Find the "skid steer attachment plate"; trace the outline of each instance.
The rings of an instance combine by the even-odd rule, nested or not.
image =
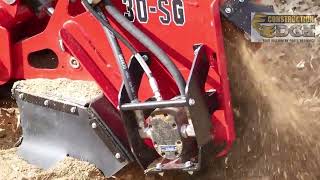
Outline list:
[[[30,163],[37,165],[43,168],[48,168],[52,166],[57,162],[68,156],[93,163],[107,176],[111,176],[130,162],[130,156],[117,138],[109,128],[101,117],[101,109],[112,105],[102,96],[86,104],[80,104],[50,100],[51,99],[36,96],[20,91],[17,87],[13,92],[21,113],[21,121],[23,132],[23,141],[21,145],[18,149],[18,153],[26,160]],[[97,108],[97,106],[105,106],[102,108]],[[110,119],[115,117],[106,117]]]

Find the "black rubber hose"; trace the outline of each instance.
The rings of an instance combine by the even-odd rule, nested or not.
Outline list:
[[[174,79],[179,89],[181,95],[185,96],[185,89],[186,83],[181,73],[176,66],[170,59],[164,51],[152,40],[125,17],[114,7],[110,0],[104,0],[106,10],[121,26],[133,36],[148,49],[154,54],[167,69],[171,75]]]
[[[98,14],[88,2],[89,1],[85,0],[82,1],[84,5],[88,10],[100,23],[111,31],[114,35],[117,38],[122,42],[123,42],[125,46],[129,48],[130,52],[131,50],[132,54],[134,54],[138,53],[137,51],[129,41],[128,41],[120,34],[108,23]]]
[[[137,100],[137,94],[135,90],[128,67],[125,60],[121,49],[119,45],[117,40],[113,34],[109,29],[104,27],[105,31],[107,37],[111,47],[113,51],[114,56],[117,61],[117,62],[124,84],[126,90],[129,98],[131,102],[136,102]],[[97,6],[95,9],[99,16],[104,19],[105,22],[110,25],[109,21],[106,18],[103,13],[101,9]]]

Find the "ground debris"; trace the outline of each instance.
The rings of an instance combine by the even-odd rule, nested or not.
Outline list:
[[[6,136],[6,130],[1,128],[0,129],[0,138],[2,138]]]
[[[95,82],[93,81],[72,80],[63,78],[50,80],[51,79],[44,79],[40,78],[38,79],[33,79],[18,81],[14,84],[14,89],[18,89],[22,92],[26,92],[26,93],[41,97],[46,98],[53,100],[67,101],[80,104],[85,104],[96,98],[102,94],[102,92]]]
[[[102,173],[93,165],[86,162],[80,161],[69,157],[58,163],[56,166],[46,170],[41,169],[35,166],[29,164],[18,156],[16,148],[12,148],[12,149],[0,151],[0,179],[4,179],[8,180],[12,179],[105,179]]]

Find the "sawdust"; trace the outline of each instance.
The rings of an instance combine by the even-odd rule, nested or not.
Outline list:
[[[4,97],[0,97],[0,128],[5,129],[5,136],[2,138],[0,138],[0,180],[21,179],[106,179],[103,175],[94,165],[68,157],[63,160],[50,169],[46,170],[41,169],[28,163],[18,156],[14,147],[18,140],[21,135],[21,129],[19,126],[19,113],[15,103],[12,98]],[[76,86],[81,83],[83,89],[83,84],[87,84],[87,82],[82,82],[78,81],[72,85]],[[62,79],[57,82],[64,82],[61,84],[65,85],[67,80]],[[99,93],[95,89],[91,95],[93,96]],[[46,87],[43,87],[41,92],[44,92],[44,88],[51,87],[47,85]],[[44,83],[44,79],[40,79],[39,83]],[[91,97],[88,94],[85,98]],[[50,84],[54,83],[49,81],[49,85]],[[83,98],[79,94],[79,98]],[[6,89],[9,91],[10,87]],[[81,87],[77,88],[81,90]]]
[[[237,139],[233,149],[227,157],[213,162],[209,173],[199,176],[203,178],[232,179],[308,179],[320,179],[320,143],[320,120],[319,116],[320,110],[319,96],[320,78],[320,43],[274,43],[252,44],[240,34],[229,24],[225,22],[226,53],[228,57],[229,69],[237,135]],[[289,1],[286,3],[277,5],[279,11],[285,12],[287,8],[310,13],[320,12],[320,8],[313,6],[315,2],[307,1]],[[303,8],[306,3],[309,9]]]
[[[255,52],[250,49],[243,42],[238,45],[238,50],[241,54],[240,62],[230,65],[241,67],[244,71],[242,75],[232,72],[234,86],[232,92],[237,91],[238,94],[233,93],[235,102],[234,105],[235,110],[239,112],[235,119],[237,124],[237,129],[240,136],[237,140],[235,147],[228,157],[227,170],[226,172],[232,174],[232,177],[268,177],[271,179],[318,179],[320,174],[318,170],[320,166],[319,162],[320,148],[319,144],[320,130],[319,117],[317,117],[318,112],[313,111],[303,102],[309,102],[314,107],[319,107],[318,98],[314,94],[317,90],[307,85],[312,75],[319,74],[318,67],[316,72],[309,71],[307,67],[302,70],[295,66],[300,63],[298,62],[312,60],[306,55],[306,51],[316,47],[316,45],[310,47],[310,44],[302,44],[298,45],[294,44],[263,44],[261,48]]]
[[[42,97],[47,98],[54,100],[68,101],[80,104],[85,104],[98,97],[102,93],[100,89],[95,82],[91,81],[72,80],[66,79],[60,78],[62,79],[56,79],[52,80],[46,79],[32,79],[28,80],[18,81],[13,86],[17,88],[24,92],[25,92]]]
[[[86,162],[80,161],[69,157],[60,162],[54,167],[47,170],[43,170],[35,166],[29,164],[25,161],[20,158],[16,153],[16,148],[0,151],[0,175],[1,173],[0,179],[6,180],[11,179],[105,179],[101,173],[95,166],[90,164]]]

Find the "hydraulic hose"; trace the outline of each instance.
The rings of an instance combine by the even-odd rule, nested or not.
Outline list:
[[[121,26],[133,36],[149,50],[153,53],[166,68],[174,79],[179,89],[181,95],[184,96],[185,94],[185,89],[186,83],[181,73],[176,66],[170,59],[164,51],[152,40],[125,17],[119,12],[117,8],[114,7],[110,0],[104,0],[105,7],[107,11]]]
[[[137,101],[137,94],[134,86],[132,82],[129,70],[125,60],[121,49],[119,45],[117,40],[113,34],[110,30],[103,26],[104,29],[108,39],[110,45],[118,65],[124,84],[125,87],[129,98],[131,102],[136,101]],[[105,22],[110,25],[108,20],[104,15],[100,8],[97,6],[95,9],[99,16],[104,19]]]
[[[119,68],[124,84],[126,90],[129,98],[132,103],[135,103],[139,102],[136,91],[135,90],[134,84],[132,82],[129,70],[118,42],[114,32],[118,33],[112,28],[113,30],[106,28],[108,27],[112,27],[109,23],[108,19],[105,17],[103,13],[99,7],[97,7],[94,9],[88,4],[86,5],[89,5],[91,10],[94,15],[102,24],[106,34],[114,55],[117,61]],[[144,118],[144,112],[141,110],[135,110],[134,113],[136,117],[137,123],[139,127],[139,133],[141,137],[147,136],[145,135]],[[134,49],[133,45],[130,47]],[[122,37],[120,34],[118,35]],[[136,52],[136,54],[140,54],[138,53]],[[130,44],[129,41],[128,44]]]
[[[108,23],[98,14],[88,2],[87,0],[84,0],[82,1],[84,5],[93,16],[104,26],[112,32],[114,36],[120,40],[120,41],[124,43],[124,45],[133,53],[131,54],[136,54],[138,53],[136,49],[131,45],[129,41],[128,41],[119,33]]]
[[[106,33],[107,33],[108,39],[110,43],[114,52],[114,54],[119,54],[116,58],[120,64],[121,66],[125,65],[126,67],[120,67],[120,71],[124,68],[128,69],[117,41],[116,38],[117,38],[123,42],[129,49],[135,57],[145,72],[148,78],[150,86],[157,100],[162,100],[162,99],[159,88],[157,82],[153,76],[149,67],[146,63],[144,59],[142,57],[132,45],[120,34],[113,28],[105,17],[101,10],[97,12],[96,13],[95,9],[85,0],[83,2],[85,6],[104,27],[108,29]],[[132,91],[132,87],[131,78],[128,78],[129,74],[129,73],[125,72],[121,72],[123,77],[125,86],[129,97],[137,99],[137,97],[136,93]],[[119,58],[123,58],[120,61]],[[113,40],[112,40],[109,38],[113,38]],[[110,32],[110,36],[108,35]],[[111,43],[110,40],[112,41]],[[120,57],[119,55],[120,52]]]

